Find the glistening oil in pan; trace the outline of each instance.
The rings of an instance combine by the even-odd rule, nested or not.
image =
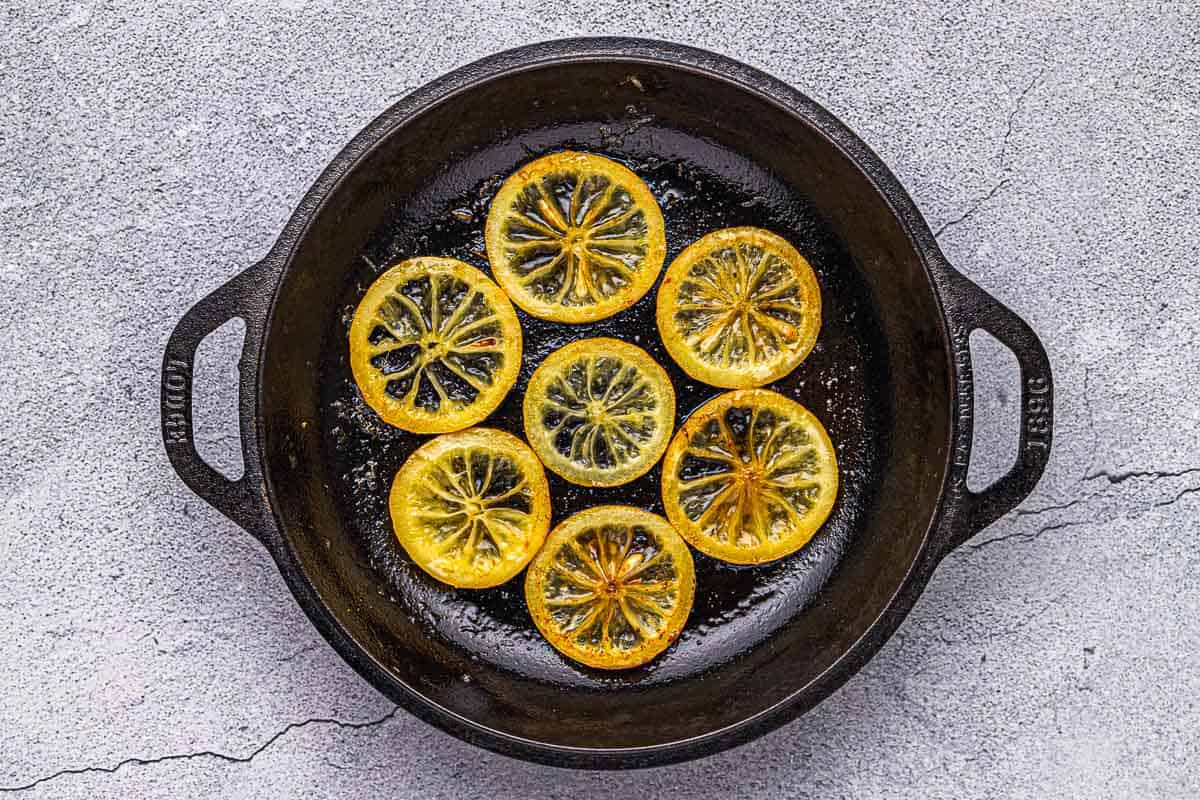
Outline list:
[[[322,356],[323,447],[338,483],[334,488],[341,514],[363,542],[398,611],[422,622],[430,636],[444,637],[474,659],[538,680],[597,688],[671,681],[697,675],[763,643],[820,598],[820,588],[836,568],[867,508],[886,445],[878,436],[887,401],[887,359],[872,302],[853,264],[810,205],[785,184],[740,155],[704,139],[638,117],[625,127],[578,125],[540,129],[509,136],[456,162],[416,195],[398,199],[388,219],[351,265],[334,330],[328,331]],[[823,325],[814,350],[795,371],[769,386],[805,405],[822,420],[837,450],[841,481],[838,500],[829,520],[804,549],[776,563],[737,569],[696,552],[697,590],[693,612],[680,639],[652,664],[622,672],[599,672],[570,662],[541,640],[523,604],[523,573],[502,587],[481,591],[458,590],[437,583],[409,561],[393,535],[387,503],[391,480],[409,454],[428,439],[386,426],[360,398],[349,369],[347,335],[354,309],[372,280],[384,269],[402,259],[426,254],[459,258],[489,273],[482,233],[490,200],[502,181],[524,162],[560,149],[577,149],[612,157],[634,170],[650,187],[663,210],[669,263],[686,245],[717,228],[746,225],[764,227],[787,238],[814,266],[822,292]],[[598,336],[618,338],[642,347],[668,371],[677,395],[677,426],[699,405],[724,391],[692,380],[676,366],[660,343],[654,318],[657,285],[634,306],[608,319],[581,325],[551,323],[518,311],[526,346],[517,383],[498,410],[483,423],[524,437],[521,412],[522,388],[547,355],[568,342]],[[628,504],[662,514],[659,466],[633,482],[614,488],[581,488],[548,471],[555,524],[585,508],[605,504]]]

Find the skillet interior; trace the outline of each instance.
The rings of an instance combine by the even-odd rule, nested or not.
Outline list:
[[[263,352],[261,440],[272,501],[287,543],[328,608],[356,641],[394,677],[435,703],[491,730],[554,745],[600,748],[642,747],[697,737],[738,723],[791,696],[830,667],[882,613],[918,554],[938,502],[950,425],[949,374],[940,311],[922,264],[879,193],[829,142],[787,112],[724,81],[674,68],[608,61],[544,67],[492,80],[452,96],[386,138],[338,188],[299,245],[284,275]],[[815,410],[838,448],[843,488],[829,523],[801,553],[770,566],[736,570],[697,554],[697,603],[680,642],[647,667],[615,674],[590,670],[559,657],[536,633],[521,600],[522,575],[497,591],[455,591],[437,584],[410,563],[392,536],[385,503],[391,476],[423,439],[384,426],[357,397],[346,361],[348,324],[355,305],[378,268],[414,254],[453,255],[487,270],[481,236],[489,199],[502,178],[529,158],[561,148],[585,149],[621,159],[649,182],[665,211],[669,258],[708,230],[732,224],[760,224],[789,238],[816,268],[822,288],[825,320],[815,353],[775,387]],[[606,321],[565,329],[521,315],[526,341],[521,379],[500,410],[485,423],[520,433],[520,388],[544,355],[571,339],[605,334],[639,343],[670,371],[678,396],[680,418],[720,391],[686,379],[656,341],[652,291],[636,307]],[[657,468],[630,486],[587,491],[550,476],[557,521],[589,505],[621,501],[661,513]]]

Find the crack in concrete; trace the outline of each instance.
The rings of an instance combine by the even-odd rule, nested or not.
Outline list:
[[[247,756],[236,756],[209,750],[147,758],[127,758],[110,767],[96,766],[64,769],[42,777],[20,786],[0,787],[0,793],[12,793],[25,791],[64,776],[98,773],[103,774],[113,774],[127,767],[152,765],[166,762],[204,758],[211,758],[225,763],[236,764],[249,763],[283,737],[292,731],[312,725],[333,725],[341,729],[359,730],[378,726],[393,718],[399,712],[399,706],[395,706],[388,713],[377,719],[360,722],[346,722],[331,718],[311,718],[301,722],[291,723],[271,736]]]
[[[1045,533],[1085,524],[1095,520],[1073,520],[1064,522],[1048,525],[1031,532],[1020,531],[974,543],[969,542],[964,546],[972,552],[996,543],[1014,539],[1022,541],[1032,541]],[[1087,476],[1087,481],[1102,477],[1112,484],[1118,484],[1136,477],[1150,477],[1154,481],[1163,478],[1180,477],[1200,472],[1200,468],[1190,468],[1176,472],[1144,470],[1138,470],[1122,473],[1112,473],[1101,471]],[[1051,511],[1068,509],[1105,495],[1103,490],[1065,503],[1026,511],[1018,509],[1014,512],[1014,517],[1033,516]],[[1163,507],[1173,505],[1189,495],[1200,493],[1200,484],[1181,489],[1173,498],[1152,503],[1142,509]]]
[[[1094,480],[1098,478],[1105,478],[1111,484],[1119,484],[1134,478],[1149,477],[1154,481],[1165,478],[1182,477],[1200,472],[1200,466],[1176,471],[1138,470],[1116,473],[1112,473],[1106,470],[1096,471],[1085,476],[1085,480]]]
[[[1019,94],[1007,118],[1005,132],[1003,136],[999,157],[1001,173],[1005,176],[984,195],[975,201],[958,217],[942,224],[934,233],[934,239],[938,238],[949,229],[968,220],[987,202],[996,196],[999,191],[1011,182],[1010,169],[1007,158],[1010,140],[1014,130],[1014,123],[1021,111],[1027,97],[1039,83],[1047,71],[1047,67],[1043,64],[1040,70]]]
[[[935,239],[940,237],[947,230],[965,221],[975,214],[982,206],[986,202],[991,199],[1005,186],[1012,180],[1008,177],[1005,177],[1000,181],[985,195],[977,200],[961,215],[957,218],[948,221],[944,223],[934,232]]]
[[[1087,524],[1091,520],[1074,520],[1060,523],[1048,525],[1031,532],[1020,531],[986,540],[978,543],[970,543],[966,545],[971,551],[976,551],[997,543],[1014,539],[1025,541],[1031,541],[1046,533],[1080,525]]]
[[[1135,470],[1117,473],[1101,470],[1086,474],[1082,480],[1091,481],[1101,478],[1106,479],[1110,485],[1116,485],[1135,478],[1151,478],[1151,482],[1166,478],[1175,478],[1200,473],[1200,466],[1176,471],[1144,470]],[[1053,511],[1065,510],[1099,497],[1105,493],[1101,490],[1097,492],[1062,503],[1028,510],[1018,508],[1012,515],[1016,517],[1036,516]],[[1183,496],[1192,492],[1188,490],[1183,490]],[[1171,503],[1162,503],[1166,505]]]
[[[1020,93],[1008,117],[1006,131],[1003,138],[999,159],[1001,167],[1004,171],[1008,169],[1006,158],[1010,139],[1013,132],[1014,122],[1021,110],[1026,98],[1038,84],[1046,73],[1047,67],[1044,65],[1025,88]]]
[[[307,645],[281,658],[277,659],[277,663],[285,663],[293,660],[301,655],[315,650],[322,646],[322,643],[316,642]]]
[[[1025,510],[1018,508],[1014,513],[1015,517],[1035,516],[1052,511],[1065,510],[1085,502],[1099,496],[1099,493],[1072,500],[1062,504],[1048,506],[1036,509]]]
[[[1183,497],[1200,492],[1200,485],[1186,488],[1175,495],[1175,497],[1170,500],[1154,503],[1151,508],[1157,508],[1172,505],[1180,501]]]

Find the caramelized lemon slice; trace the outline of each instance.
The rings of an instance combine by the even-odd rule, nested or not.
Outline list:
[[[550,154],[522,167],[505,181],[491,203],[485,230],[486,249],[494,276],[515,303],[533,316],[555,321],[577,323],[602,319],[634,304],[650,289],[660,273],[665,256],[665,234],[662,213],[650,189],[635,173],[618,163],[596,155],[569,151]]]
[[[479,428],[441,436],[426,443],[411,455],[396,476],[390,494],[390,511],[397,538],[415,563],[438,580],[462,588],[488,588],[507,582],[523,568],[541,547],[549,528],[550,510],[549,488],[541,465],[526,445],[511,434],[487,428]]]
[[[415,433],[439,433],[464,429],[486,418],[502,401],[516,380],[522,355],[522,332],[514,309],[505,294],[480,271],[456,259],[424,257],[402,261],[379,276],[358,305],[350,329],[350,358],[353,375],[365,401],[389,424]]]
[[[569,481],[586,486],[612,486],[626,483],[644,474],[659,460],[671,437],[675,412],[675,394],[667,373],[645,351],[633,345],[609,337],[580,340],[555,351],[537,368],[526,389],[524,401],[524,423],[527,440],[546,466]]]
[[[808,262],[786,240],[766,230],[744,227],[724,229],[708,234],[686,248],[668,267],[657,297],[656,321],[664,344],[674,360],[693,378],[718,387],[739,388],[761,386],[787,374],[808,355],[815,343],[821,322],[821,298],[816,276]]]
[[[553,530],[527,572],[525,590],[527,604],[535,624],[552,646],[568,657],[589,666],[604,669],[623,669],[645,664],[667,648],[680,635],[692,606],[695,587],[694,563],[687,546],[666,520],[643,510],[625,506],[601,506],[575,514]]]
[[[713,399],[695,411],[672,440],[663,462],[662,496],[669,520],[687,541],[705,554],[736,564],[756,564],[771,561],[797,551],[808,542],[828,517],[838,492],[838,470],[835,451],[822,424],[803,406],[771,390],[752,389],[730,392]]]

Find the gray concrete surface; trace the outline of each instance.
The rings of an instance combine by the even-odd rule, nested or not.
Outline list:
[[[0,791],[32,798],[298,797],[513,798],[659,796],[781,798],[1192,798],[1200,795],[1200,522],[1197,254],[1200,208],[1200,16],[1191,3],[923,2],[535,2],[345,3],[300,1],[112,3],[15,0],[0,8],[0,706]],[[861,674],[811,714],[748,746],[695,763],[628,774],[573,773],[530,765],[475,750],[397,711],[342,663],[313,631],[256,542],[186,491],[167,466],[157,432],[158,362],[168,329],[192,302],[262,255],[319,169],[364,124],[407,90],[475,57],[525,42],[591,32],[654,35],[711,48],[770,71],[821,100],[876,148],[909,187],[953,262],[1030,321],[1046,342],[1057,374],[1059,422],[1051,469],[1033,498],[946,560],[901,632]],[[231,419],[234,330],[205,346],[205,418]],[[989,357],[980,402],[993,420],[1012,419],[1014,395],[1001,358]],[[227,459],[236,435],[228,424],[209,422],[204,437],[216,460]],[[1012,434],[989,426],[983,464],[995,472]]]

